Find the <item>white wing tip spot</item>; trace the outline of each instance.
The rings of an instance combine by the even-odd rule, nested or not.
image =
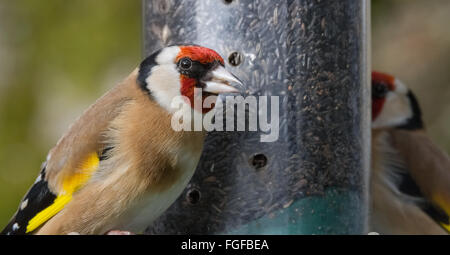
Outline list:
[[[37,182],[41,181],[42,178],[42,174],[39,174],[35,181],[35,183],[39,183]]]
[[[21,204],[20,209],[23,210],[27,207],[28,203],[28,199],[24,200]]]
[[[17,223],[14,223],[12,227],[12,230],[15,231],[19,229],[20,227],[21,226]]]

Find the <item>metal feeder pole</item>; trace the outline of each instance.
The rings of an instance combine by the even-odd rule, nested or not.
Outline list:
[[[225,58],[227,67],[243,81],[247,89],[245,95],[279,96],[280,112],[279,139],[274,142],[260,142],[261,132],[212,132],[208,134],[202,158],[191,182],[176,202],[145,231],[149,234],[366,234],[368,177],[370,137],[370,117],[369,0],[282,0],[143,0],[145,57],[163,46],[182,43],[193,43],[212,48]]]

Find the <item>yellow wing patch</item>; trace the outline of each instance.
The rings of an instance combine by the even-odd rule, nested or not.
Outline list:
[[[444,198],[439,194],[437,194],[433,196],[433,201],[442,208],[449,217],[450,217],[450,204],[448,204]],[[440,224],[446,231],[450,233],[450,224],[446,224],[441,222]]]
[[[72,199],[72,195],[88,181],[94,172],[98,169],[99,163],[99,158],[97,153],[91,153],[87,158],[82,164],[79,171],[75,174],[62,179],[62,189],[52,204],[48,207],[41,211],[37,214],[29,221],[27,226],[26,233],[32,232],[33,231],[63,209],[66,204]]]
[[[446,231],[450,233],[450,224],[447,224],[441,223],[441,225]]]

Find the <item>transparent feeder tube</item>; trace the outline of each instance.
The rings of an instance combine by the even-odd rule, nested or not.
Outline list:
[[[252,132],[210,132],[207,137],[201,161],[190,183],[175,203],[145,231],[150,234],[365,234],[367,217],[367,173],[369,165],[370,132],[369,61],[369,1],[299,0],[295,1],[249,0],[143,0],[144,50],[146,56],[159,48],[173,44],[193,43],[212,48],[224,57],[227,67],[244,82],[246,90],[243,96],[279,96],[279,138],[274,142],[261,142],[262,131]]]

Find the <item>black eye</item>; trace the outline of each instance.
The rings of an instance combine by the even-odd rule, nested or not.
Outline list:
[[[180,60],[179,65],[181,69],[186,70],[190,69],[192,66],[192,61],[188,58],[184,58]]]
[[[378,84],[373,84],[372,89],[372,97],[375,98],[384,98],[388,92],[389,90],[387,85],[386,84],[376,83]]]

